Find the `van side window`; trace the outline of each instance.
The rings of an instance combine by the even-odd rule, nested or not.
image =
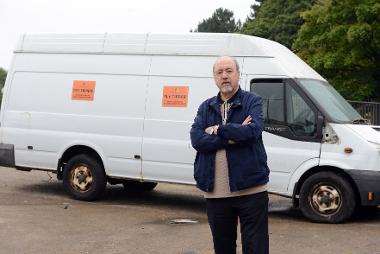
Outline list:
[[[260,79],[251,81],[251,91],[261,96],[263,101],[263,112],[266,126],[275,128],[281,126],[286,127],[285,131],[277,131],[278,129],[271,129],[275,132],[279,135],[290,138],[311,138],[315,137],[317,131],[316,116],[316,112],[311,108],[300,94],[286,81],[274,79]]]
[[[284,107],[284,84],[281,82],[262,82],[258,83],[251,83],[251,91],[261,96],[263,101],[263,111],[265,123],[270,124],[276,124],[283,125],[285,124]]]
[[[286,120],[287,124],[296,136],[314,136],[317,130],[316,123],[316,117],[315,113],[308,105],[304,100],[291,86],[287,84],[286,87]]]

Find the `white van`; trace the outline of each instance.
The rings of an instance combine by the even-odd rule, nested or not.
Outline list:
[[[267,152],[270,174],[270,192],[293,198],[295,206],[299,205],[304,215],[314,221],[337,223],[350,217],[356,206],[377,206],[380,202],[380,127],[367,125],[357,112],[317,73],[284,46],[269,40],[245,35],[192,33],[179,35],[139,34],[35,35],[24,35],[19,41],[6,81],[0,116],[0,164],[22,170],[43,170],[55,172],[58,178],[63,180],[64,189],[76,199],[93,200],[101,195],[107,182],[113,184],[122,183],[129,189],[152,190],[158,182],[194,184],[193,167],[195,152],[190,143],[189,131],[200,102],[217,94],[212,74],[212,66],[218,55],[228,55],[236,57],[241,69],[241,88],[262,95],[265,118],[265,129],[263,137]]]

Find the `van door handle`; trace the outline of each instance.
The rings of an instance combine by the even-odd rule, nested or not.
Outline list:
[[[139,155],[134,155],[134,158],[137,159],[141,159],[141,156]]]

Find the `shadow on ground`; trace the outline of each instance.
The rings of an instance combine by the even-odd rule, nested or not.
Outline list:
[[[141,192],[127,191],[120,185],[107,185],[105,192],[98,202],[104,205],[140,205],[156,207],[168,208],[172,210],[186,210],[194,212],[200,212],[205,213],[206,209],[205,201],[201,195],[192,193],[188,193],[182,190],[177,192],[175,187],[168,190],[163,188],[149,192]],[[269,214],[270,218],[275,218],[303,222],[308,221],[302,214],[300,209],[292,207],[291,199],[283,198],[271,195],[269,206]],[[62,182],[54,180],[27,184],[17,188],[21,191],[29,193],[36,193],[67,200],[68,196],[63,188]],[[380,221],[380,209],[372,208],[358,208],[348,223],[368,223]],[[73,200],[70,202],[82,202]]]

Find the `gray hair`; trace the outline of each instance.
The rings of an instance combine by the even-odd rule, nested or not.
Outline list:
[[[238,62],[235,58],[231,56],[225,55],[226,56],[221,56],[217,58],[213,66],[213,73],[215,70],[215,65],[220,58],[224,57],[228,57],[232,59],[235,64],[236,69],[239,74],[240,74],[240,67]]]

